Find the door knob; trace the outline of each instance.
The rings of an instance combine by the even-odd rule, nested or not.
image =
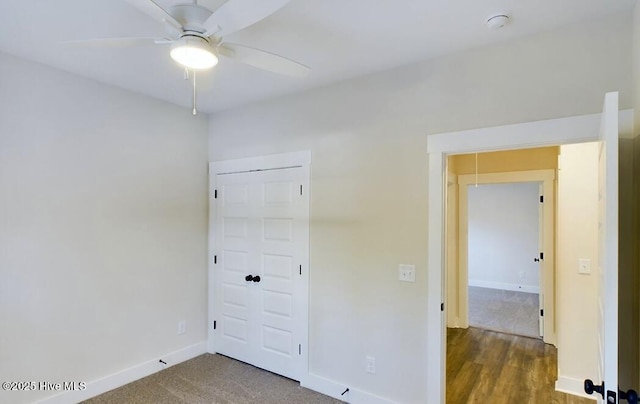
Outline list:
[[[255,281],[253,276],[252,275],[248,275],[245,277],[245,281]]]
[[[625,392],[620,390],[619,395],[620,399],[625,400],[630,404],[638,404],[638,395],[636,391],[632,390],[629,390]]]
[[[258,283],[256,282],[260,282],[261,279],[259,275],[258,275],[254,277],[253,277],[252,281]]]
[[[540,262],[540,259],[538,258],[534,258],[534,262]]]
[[[603,381],[601,385],[594,385],[593,381],[587,378],[584,382],[584,391],[588,394],[590,395],[594,393],[594,392],[599,393],[603,399],[605,395],[604,392],[604,383]]]

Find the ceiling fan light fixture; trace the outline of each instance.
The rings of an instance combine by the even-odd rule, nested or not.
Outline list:
[[[207,69],[213,67],[218,63],[218,59],[209,43],[203,38],[196,36],[185,36],[176,42],[172,47],[170,54],[171,58],[178,63],[188,68],[197,69]]]

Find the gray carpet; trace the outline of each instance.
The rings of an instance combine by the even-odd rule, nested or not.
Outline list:
[[[538,311],[539,311],[538,294],[493,289],[469,286],[469,326],[524,336],[539,338]]]
[[[220,404],[251,404],[255,403],[274,404],[334,404],[342,402],[325,395],[300,387],[299,383],[291,380],[220,355],[205,354],[96,397],[85,402],[95,404],[135,403],[140,404],[148,403],[161,404],[211,403]]]

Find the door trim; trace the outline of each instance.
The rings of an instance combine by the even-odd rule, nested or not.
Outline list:
[[[311,186],[310,174],[311,166],[311,151],[306,151],[296,152],[219,161],[209,163],[209,219],[208,242],[208,282],[207,351],[212,354],[216,352],[213,324],[216,320],[214,292],[215,288],[215,273],[214,269],[216,216],[215,203],[216,177],[220,175],[243,172],[270,170],[289,168],[303,168],[304,186],[303,192],[310,196]],[[300,334],[301,352],[301,364],[297,373],[297,380],[302,383],[308,376],[309,370],[308,363],[309,341],[309,274],[310,270],[309,249],[309,242],[310,198],[307,198],[309,205],[309,213],[303,236],[306,241],[303,254],[302,264],[306,269],[302,284],[301,299],[305,304],[299,330]]]
[[[427,329],[431,330],[427,341],[425,362],[426,370],[425,396],[433,403],[445,403],[446,311],[441,310],[444,298],[446,270],[445,263],[445,222],[444,218],[446,198],[446,155],[455,154],[558,145],[597,141],[599,132],[601,113],[593,114],[453,132],[441,133],[427,136],[428,172],[428,231],[427,292],[426,300],[427,308]],[[632,136],[633,118],[633,110],[625,110],[620,112],[619,128],[621,137]]]
[[[542,183],[543,187],[543,194],[546,200],[543,204],[543,225],[540,231],[542,233],[544,258],[542,265],[544,284],[540,283],[540,293],[544,295],[544,342],[555,345],[556,341],[555,316],[555,298],[554,294],[555,286],[555,254],[554,209],[555,197],[554,192],[556,175],[553,169],[492,173],[473,175],[458,175],[458,232],[459,236],[458,261],[458,304],[461,309],[458,321],[459,327],[468,328],[468,236],[468,199],[467,186],[475,183],[482,184],[495,184],[531,182]]]

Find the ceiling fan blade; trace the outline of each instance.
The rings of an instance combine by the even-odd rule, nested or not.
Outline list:
[[[166,23],[177,37],[182,33],[182,25],[172,16],[165,10],[152,0],[125,0],[130,4],[157,21]]]
[[[66,41],[62,42],[63,45],[78,47],[89,47],[112,48],[122,47],[143,46],[174,43],[171,40],[154,38],[130,37],[126,37],[124,38],[104,38],[90,39]]]
[[[207,36],[215,35],[217,37],[221,37],[240,30],[249,26],[267,17],[275,12],[291,0],[229,0],[218,8],[203,24]]]
[[[222,55],[257,68],[273,72],[278,74],[296,77],[305,77],[311,70],[310,68],[297,62],[281,56],[261,50],[236,44],[226,43],[218,47],[218,52]]]

